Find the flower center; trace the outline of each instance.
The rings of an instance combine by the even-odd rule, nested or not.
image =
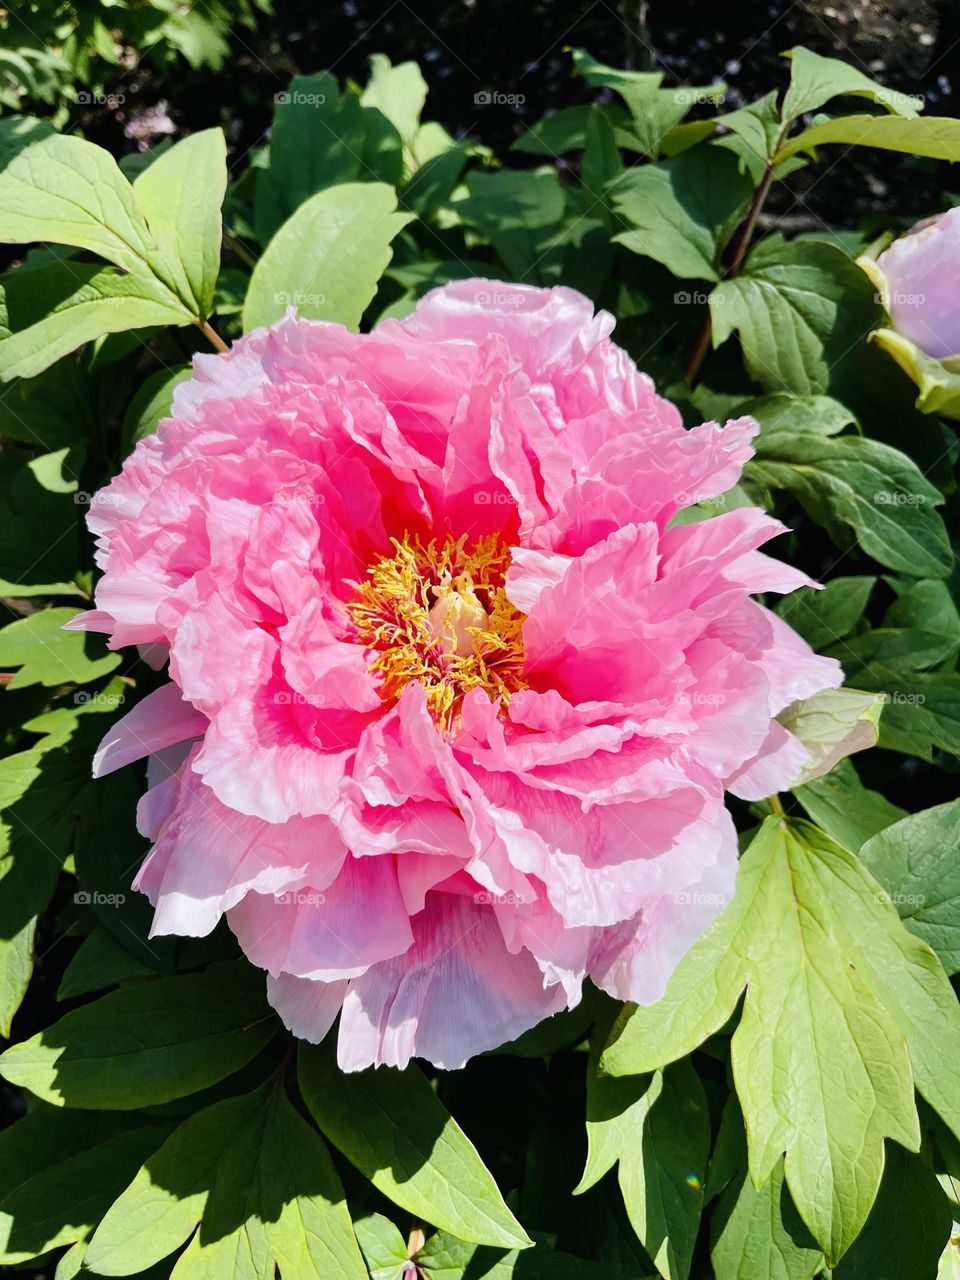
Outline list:
[[[449,730],[455,723],[464,696],[472,689],[481,689],[506,704],[514,691],[525,686],[522,629],[524,617],[508,600],[503,585],[511,554],[493,534],[469,547],[466,537],[424,544],[417,538],[392,539],[396,554],[380,558],[370,568],[356,600],[348,604],[359,642],[376,654],[372,667],[381,675],[381,695],[386,702],[397,698],[408,681],[418,680],[426,690],[428,707],[442,729]]]

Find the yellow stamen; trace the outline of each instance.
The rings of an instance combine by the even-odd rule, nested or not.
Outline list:
[[[507,599],[503,584],[511,553],[491,534],[470,547],[465,537],[424,544],[417,538],[392,539],[396,553],[373,564],[350,609],[358,640],[376,654],[371,668],[381,676],[381,696],[388,702],[398,697],[407,683],[417,679],[426,689],[428,707],[441,727],[449,731],[457,720],[464,695],[477,687],[506,706],[512,693],[525,686],[522,629],[524,617]]]

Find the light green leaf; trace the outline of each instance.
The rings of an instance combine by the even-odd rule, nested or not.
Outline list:
[[[886,827],[865,842],[859,856],[886,891],[908,929],[928,943],[938,955],[947,973],[960,973],[960,800],[920,811]]]
[[[179,142],[156,159],[133,183],[136,201],[157,246],[152,256],[162,255],[168,264],[164,274],[194,314],[202,318],[209,314],[219,273],[222,235],[221,209],[227,185],[226,145],[222,129],[216,128],[199,132]]]
[[[103,638],[63,630],[64,625],[78,614],[68,606],[39,610],[0,629],[0,668],[19,667],[6,687],[14,689],[38,683],[51,688],[69,682],[84,683],[98,679],[121,664],[122,655],[106,652]]]
[[[763,1186],[758,1191],[744,1169],[743,1175],[729,1185],[720,1200],[713,1218],[713,1237],[711,1255],[716,1280],[811,1280],[820,1273],[824,1265],[823,1253],[816,1245],[796,1211],[784,1181],[784,1167],[781,1159]]]
[[[115,1117],[93,1114],[82,1115],[41,1107],[6,1129],[0,1139],[0,1264],[10,1265],[23,1262],[58,1247],[85,1239],[143,1160],[169,1133],[168,1126],[155,1124],[120,1125]]]
[[[394,1224],[380,1214],[373,1214],[356,1221],[354,1225],[357,1238],[372,1280],[405,1280],[404,1271],[408,1256],[407,1244]]]
[[[677,277],[717,280],[720,274],[720,255],[741,220],[752,193],[752,183],[740,171],[734,156],[720,148],[709,144],[656,164],[630,168],[610,191],[614,210],[630,228],[613,237],[632,251],[664,263]]]
[[[221,964],[200,973],[160,979],[119,990],[72,1011],[29,1040],[10,1047],[0,1058],[0,1072],[7,1080],[58,1106],[127,1110],[161,1103],[199,1091],[231,1074],[253,1058],[275,1033],[277,1024],[265,1007],[262,974],[244,964]]]
[[[870,837],[905,815],[904,810],[892,804],[880,793],[864,787],[850,761],[843,761],[829,774],[795,790],[795,795],[811,819],[839,843],[855,853]]]
[[[841,688],[825,690],[793,704],[776,717],[807,749],[811,759],[797,780],[798,784],[807,783],[829,772],[843,759],[856,752],[876,745],[881,711],[885,701],[882,694],[861,692],[854,689]]]
[[[856,858],[809,824],[770,817],[741,859],[735,901],[682,960],[659,1004],[636,1008],[617,1030],[601,1061],[601,1069],[619,1075],[652,1070],[689,1053],[727,1021],[746,987],[742,1016],[732,1042],[733,1071],[749,1137],[749,1171],[756,1187],[762,1187],[785,1151],[786,1180],[800,1215],[832,1265],[845,1252],[863,1225],[876,1194],[883,1165],[883,1137],[891,1137],[916,1151],[920,1139],[906,1039],[911,1043],[919,1088],[940,1093],[943,1083],[924,1069],[928,1050],[914,1035],[914,1026],[935,1011],[939,1020],[945,993],[931,997],[924,988],[938,963],[930,950],[907,933],[877,885]],[[880,958],[902,973],[891,990],[888,975],[870,962]],[[916,985],[909,1011],[901,1006],[904,984]],[[960,1013],[950,992],[954,1023],[960,1035]]]
[[[757,457],[748,466],[747,473],[770,487],[791,491],[813,520],[827,528],[837,545],[844,549],[849,528],[864,552],[885,566],[916,577],[943,578],[950,572],[953,560],[945,525],[935,509],[944,499],[907,455],[878,441],[854,436],[827,437],[800,430],[759,439]]]
[[[252,1093],[219,1102],[190,1116],[144,1165],[100,1223],[86,1252],[85,1267],[102,1276],[128,1275],[160,1261],[193,1236],[175,1268],[176,1280],[262,1280],[279,1269],[285,1280],[365,1280],[366,1274],[336,1171],[321,1139],[293,1107],[275,1079]]]
[[[417,1216],[472,1243],[524,1248],[532,1242],[505,1204],[493,1178],[469,1140],[437,1098],[421,1072],[414,1065],[401,1072],[388,1068],[347,1074],[340,1071],[328,1048],[300,1045],[297,1074],[303,1098],[325,1136],[388,1198]]]
[[[619,1184],[632,1227],[664,1280],[686,1280],[698,1231],[710,1144],[710,1127],[704,1090],[691,1064],[683,1060],[649,1076],[617,1078],[588,1075],[587,1135],[588,1153],[586,1168],[577,1192],[594,1186],[617,1161]]]
[[[743,273],[718,285],[709,297],[715,348],[737,330],[749,374],[768,391],[788,391],[802,396],[827,392],[837,383],[852,352],[876,325],[881,315],[872,282],[840,248],[818,241],[786,242],[773,238],[760,244],[749,256]]]
[[[851,95],[868,98],[882,105],[899,117],[914,118],[923,107],[923,98],[889,89],[868,77],[856,68],[838,59],[824,57],[800,45],[789,51],[791,62],[791,79],[784,98],[781,115],[784,122],[789,122],[804,114],[815,111],[836,96]]]
[[[305,202],[275,235],[254,270],[242,315],[245,330],[277,322],[291,305],[304,317],[339,322],[355,330],[365,309],[374,296],[378,281],[392,258],[390,242],[412,216],[396,212],[397,200],[393,188],[380,183],[346,183],[318,193]]]
[[[960,755],[960,675],[952,672],[922,672],[888,666],[875,671],[868,666],[859,672],[858,682],[865,687],[877,689],[885,694],[886,703],[880,725],[880,746],[928,760],[933,759],[934,750],[938,749]]]
[[[74,136],[51,134],[21,150],[0,173],[0,242],[17,244],[43,240],[85,249],[130,272],[143,271],[153,247],[151,233],[136,203],[133,191],[110,154],[102,148]]]
[[[405,144],[409,145],[416,134],[428,90],[418,65],[411,61],[392,66],[387,55],[376,53],[370,57],[371,75],[360,99],[362,106],[376,108],[397,130]]]
[[[960,120],[950,117],[926,117],[911,119],[892,116],[849,115],[814,124],[786,141],[777,152],[776,162],[781,163],[792,155],[831,143],[866,146],[955,162],[960,160]]]

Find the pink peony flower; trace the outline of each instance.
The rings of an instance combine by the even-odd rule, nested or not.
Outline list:
[[[960,273],[960,208],[953,208],[943,214],[919,223],[907,234],[898,239],[877,258],[876,267],[883,280],[884,302],[895,330],[926,354],[937,359],[960,354],[960,295],[957,288],[957,280]]]
[[[723,493],[738,479],[757,427],[750,419],[684,430],[677,412],[608,338],[614,322],[577,293],[471,280],[431,292],[406,321],[387,321],[369,336],[291,317],[242,339],[226,356],[200,356],[156,435],[143,441],[89,512],[103,574],[86,626],[168,658],[171,680],[116,724],[97,756],[99,774],[149,754],[149,785],[138,818],[154,845],[135,882],[156,906],[154,933],[206,934],[224,913],[248,957],[267,971],[269,998],[293,1033],[319,1041],[341,1011],[338,1058],[346,1070],[422,1057],[451,1069],[578,1002],[585,976],[618,998],[655,1001],[679,959],[730,897],[737,863],[736,837],[723,791],[757,799],[793,782],[808,753],[773,717],[794,700],[841,683],[838,663],[819,656],[750,593],[792,591],[808,579],[757,550],[783,527],[758,509],[737,509],[689,526],[670,526],[679,507]]]

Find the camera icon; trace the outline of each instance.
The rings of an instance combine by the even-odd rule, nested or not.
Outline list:
[[[474,94],[473,100],[475,105],[480,106],[490,105],[493,100],[492,93],[488,90],[480,90]]]

